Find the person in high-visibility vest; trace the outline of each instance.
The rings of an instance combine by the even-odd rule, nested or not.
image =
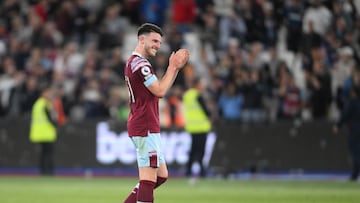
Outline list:
[[[53,89],[49,86],[44,86],[41,91],[41,94],[34,104],[32,108],[31,120],[30,133],[30,142],[40,145],[39,163],[40,175],[54,175],[54,145],[57,138],[56,126],[56,120],[54,117],[54,110],[51,102],[53,95]]]
[[[193,163],[197,162],[200,166],[200,176],[205,178],[206,174],[206,170],[203,164],[203,159],[205,151],[205,147],[208,133],[211,131],[212,127],[210,119],[210,112],[206,105],[204,98],[201,94],[206,88],[204,81],[200,78],[195,78],[193,82],[192,88],[188,89],[183,96],[183,101],[185,113],[185,130],[190,133],[192,138],[192,142],[188,162],[186,166],[186,176],[192,176],[192,167]]]

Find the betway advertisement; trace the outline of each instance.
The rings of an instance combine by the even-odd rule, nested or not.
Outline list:
[[[99,163],[106,165],[112,164],[119,163],[126,165],[133,165],[136,161],[136,152],[133,144],[131,140],[128,136],[127,131],[123,131],[119,133],[117,133],[111,130],[109,124],[105,122],[101,122],[97,124],[96,131],[96,158]],[[162,144],[167,164],[172,165],[184,165],[188,161],[189,155],[188,157],[191,144],[191,136],[186,132],[182,131],[178,132],[172,131],[167,131],[161,133]],[[216,139],[215,133],[209,133],[207,138],[205,154],[203,162],[206,165],[208,165],[211,158],[213,152]]]

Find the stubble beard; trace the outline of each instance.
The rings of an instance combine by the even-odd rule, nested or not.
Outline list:
[[[146,54],[148,58],[155,57],[156,56],[157,50],[152,48],[153,47],[147,46],[145,46],[144,49]],[[153,51],[154,49],[155,51],[156,52]]]

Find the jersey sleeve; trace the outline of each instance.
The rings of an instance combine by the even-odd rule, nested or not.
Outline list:
[[[153,69],[151,65],[147,60],[143,58],[139,58],[138,60],[134,60],[132,64],[133,72],[134,73],[139,77],[142,79],[144,85],[147,87],[154,83],[154,82],[158,80]]]
[[[139,71],[137,72],[139,72],[139,76],[143,78],[144,82],[144,85],[147,87],[154,83],[154,82],[158,80],[151,67],[147,66],[142,66],[144,67],[141,67]]]

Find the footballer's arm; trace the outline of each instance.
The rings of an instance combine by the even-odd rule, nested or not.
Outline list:
[[[185,64],[187,61],[189,57],[189,55],[188,51],[184,50],[175,53],[173,52],[170,57],[169,60],[169,65],[165,74],[161,80],[156,80],[146,87],[156,96],[161,98],[165,96],[167,92],[170,88],[174,82],[179,71]]]
[[[164,97],[174,82],[179,71],[180,70],[174,67],[170,66],[169,66],[165,74],[161,80],[156,80],[148,86],[147,87],[150,91],[154,95],[160,98]]]

